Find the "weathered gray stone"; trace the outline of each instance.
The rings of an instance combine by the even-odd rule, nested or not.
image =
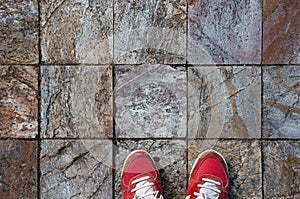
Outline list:
[[[55,199],[60,198],[67,199],[76,198],[80,199],[93,198],[112,198],[112,172],[111,168],[112,164],[112,145],[111,141],[91,140],[42,140],[41,145],[40,163],[41,165],[41,198],[50,199]]]
[[[262,179],[260,142],[256,141],[245,141],[229,140],[225,141],[211,140],[195,140],[189,142],[188,154],[188,158],[189,172],[191,171],[192,166],[198,155],[204,151],[204,150],[213,149],[217,151],[223,155],[227,163],[229,171],[229,181],[230,181],[228,197],[229,199],[240,198],[251,198],[255,199],[262,198]]]
[[[19,1],[5,0],[1,0],[0,9],[0,64],[26,64],[37,63],[39,58],[38,41],[38,0],[25,0]]]
[[[186,16],[187,0],[159,0],[147,1],[149,0],[132,1],[116,0],[114,13],[115,13],[114,21],[115,29],[114,62],[120,64],[129,64],[146,63],[181,64],[186,62]]]
[[[300,148],[299,141],[267,141],[263,143],[264,165],[264,197],[267,198],[292,199],[296,199],[300,198]]]
[[[259,67],[193,67],[188,69],[188,111],[189,113],[188,128],[189,137],[192,138],[196,137],[201,138],[261,138],[261,71]]]
[[[264,67],[263,72],[263,82],[264,80],[263,97],[264,102],[263,109],[263,119],[264,123],[263,128],[263,136],[267,138],[300,138],[300,66],[275,66],[273,67]]]
[[[89,66],[42,66],[41,69],[42,80],[41,85],[41,94],[42,98],[41,103],[41,131],[42,137],[51,138],[57,137],[78,138],[89,138],[112,137],[113,131],[112,122],[113,124],[112,113],[112,74],[111,67]]]
[[[13,199],[28,198],[37,199],[37,189],[38,191],[37,182],[37,178],[38,146],[37,141],[10,140],[9,140],[0,140],[0,199]]]
[[[263,0],[264,4],[263,9],[263,64],[300,64],[300,36],[299,38],[300,32],[300,1],[294,0],[290,1],[286,0]]]
[[[222,63],[227,64],[234,64],[238,63],[251,64],[258,64],[261,60],[261,43],[262,1],[260,0],[247,1],[225,0],[210,1],[202,0],[189,0],[188,18],[189,22],[188,43],[188,62],[194,64]]]
[[[0,133],[0,137],[9,138],[33,138],[37,136],[38,130],[38,124],[38,67],[28,66],[0,66]]]
[[[163,196],[166,198],[173,198],[175,199],[184,198],[185,194],[186,182],[186,145],[184,141],[166,140],[143,140],[139,141],[127,140],[121,140],[117,142],[115,161],[116,161],[115,194],[116,198],[122,198],[121,185],[121,174],[123,165],[126,158],[132,150],[144,150],[150,153],[156,164],[156,166],[159,171],[162,182],[163,192]]]
[[[112,35],[113,25],[113,19],[112,0],[47,0],[41,0],[41,33],[42,37],[41,41],[42,61],[46,63],[72,64],[77,63],[100,64],[112,63],[113,43]]]
[[[158,137],[184,137],[186,134],[186,77],[185,68],[181,67],[173,68],[171,66],[163,65],[141,65],[139,66],[116,66],[115,71],[115,85],[114,92],[116,109],[115,111],[116,131],[117,137],[135,138]]]

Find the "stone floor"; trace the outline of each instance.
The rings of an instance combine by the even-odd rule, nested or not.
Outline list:
[[[255,0],[251,1],[219,0],[212,1],[196,0],[39,0],[1,0],[0,9],[0,199],[29,199],[122,198],[120,191],[120,178],[122,165],[126,157],[133,149],[146,149],[153,157],[159,169],[166,199],[184,198],[188,175],[194,160],[204,149],[215,149],[223,154],[229,166],[230,178],[229,198],[275,198],[300,199],[300,4],[299,0]]]

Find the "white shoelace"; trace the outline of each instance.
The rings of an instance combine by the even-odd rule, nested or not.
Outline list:
[[[205,183],[197,185],[200,189],[199,192],[194,192],[194,195],[197,196],[197,199],[218,199],[218,194],[222,192],[216,187],[222,184],[221,183],[207,178],[204,178],[202,179]]]
[[[163,199],[163,197],[158,198],[158,194],[159,192],[160,191],[156,190],[154,192],[153,187],[154,184],[155,183],[147,181],[151,178],[149,176],[146,176],[139,178],[133,181],[132,182],[133,185],[136,185],[134,189],[131,190],[131,192],[135,192],[135,199]]]

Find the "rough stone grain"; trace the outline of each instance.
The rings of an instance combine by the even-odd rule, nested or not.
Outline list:
[[[0,137],[5,138],[33,138],[37,136],[37,132],[38,120],[37,122],[38,114],[38,68],[30,66],[0,66]]]
[[[115,0],[115,15],[114,19],[115,29],[115,47],[114,51],[115,63],[122,64],[154,63],[169,64],[181,64],[186,62],[186,14],[187,4],[186,0],[155,0],[149,1],[147,0],[133,1]]]
[[[41,31],[42,37],[41,41],[42,61],[46,63],[73,64],[77,63],[100,64],[112,63],[113,39],[112,40],[113,20],[112,0],[41,0]]]
[[[144,150],[149,152],[155,162],[156,166],[159,171],[160,175],[162,181],[163,193],[164,198],[169,198],[180,199],[184,198],[185,194],[186,186],[186,145],[184,141],[166,140],[143,140],[139,141],[127,140],[121,140],[117,142],[115,159],[116,163],[115,192],[116,198],[122,198],[122,194],[120,184],[121,180],[121,173],[124,162],[127,156],[131,151],[136,150]]]
[[[300,1],[296,0],[264,0],[263,23],[263,63],[268,64],[291,64],[300,63],[300,19]]]
[[[263,97],[264,102],[263,105],[263,136],[267,138],[300,138],[300,66],[276,66],[272,67],[264,67],[263,72],[263,82],[264,80]]]
[[[9,140],[0,140],[0,199],[12,199],[29,198],[36,199],[38,187],[37,186],[37,161],[38,157],[37,152],[38,144],[37,146],[37,141]]]
[[[16,1],[8,0],[1,0],[0,9],[0,64],[22,64],[37,63],[39,58],[38,43],[38,0],[20,0]]]
[[[186,134],[186,76],[185,69],[182,67],[175,68],[165,65],[141,65],[137,66],[117,66],[115,69],[115,102],[116,108],[115,112],[116,130],[117,137],[135,138],[158,137],[184,137]]]
[[[261,138],[261,71],[259,67],[193,67],[188,69],[188,112],[189,116],[188,123],[188,133],[190,138]]]
[[[89,138],[112,137],[112,119],[112,74],[111,67],[85,66],[42,66],[41,69],[42,80],[41,85],[41,131],[42,137],[47,138],[61,137],[68,138]]]
[[[261,60],[261,26],[262,4],[261,0],[246,1],[224,0],[209,1],[203,0],[189,0],[189,9],[188,18],[189,22],[188,33],[188,62],[194,64],[206,64],[210,63],[231,64],[241,63],[248,64],[258,64]]]
[[[60,198],[67,199],[76,198],[80,199],[93,198],[112,198],[112,173],[111,169],[112,163],[112,145],[111,141],[83,140],[43,140],[41,143],[41,153],[40,157],[41,171],[41,198],[44,199]]]
[[[230,181],[228,197],[229,199],[242,198],[250,198],[255,199],[262,198],[262,186],[261,159],[260,142],[256,141],[246,141],[228,140],[224,141],[212,140],[193,140],[195,141],[190,141],[188,151],[188,157],[189,173],[191,169],[194,162],[200,153],[204,151],[204,150],[213,149],[217,151],[223,155],[227,163],[229,171],[229,179]]]
[[[300,198],[300,148],[299,141],[267,141],[263,143],[264,165],[264,197],[267,198],[292,199],[296,199]]]

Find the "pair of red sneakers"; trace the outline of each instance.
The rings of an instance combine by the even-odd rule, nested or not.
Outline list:
[[[201,153],[195,162],[190,175],[188,188],[186,194],[186,199],[202,199],[206,198],[211,199],[226,199],[229,181],[227,165],[224,158],[217,151],[209,150]],[[131,153],[126,160],[123,168],[121,186],[124,199],[163,199],[162,192],[162,188],[160,178],[154,162],[150,155],[144,151],[139,150]]]

